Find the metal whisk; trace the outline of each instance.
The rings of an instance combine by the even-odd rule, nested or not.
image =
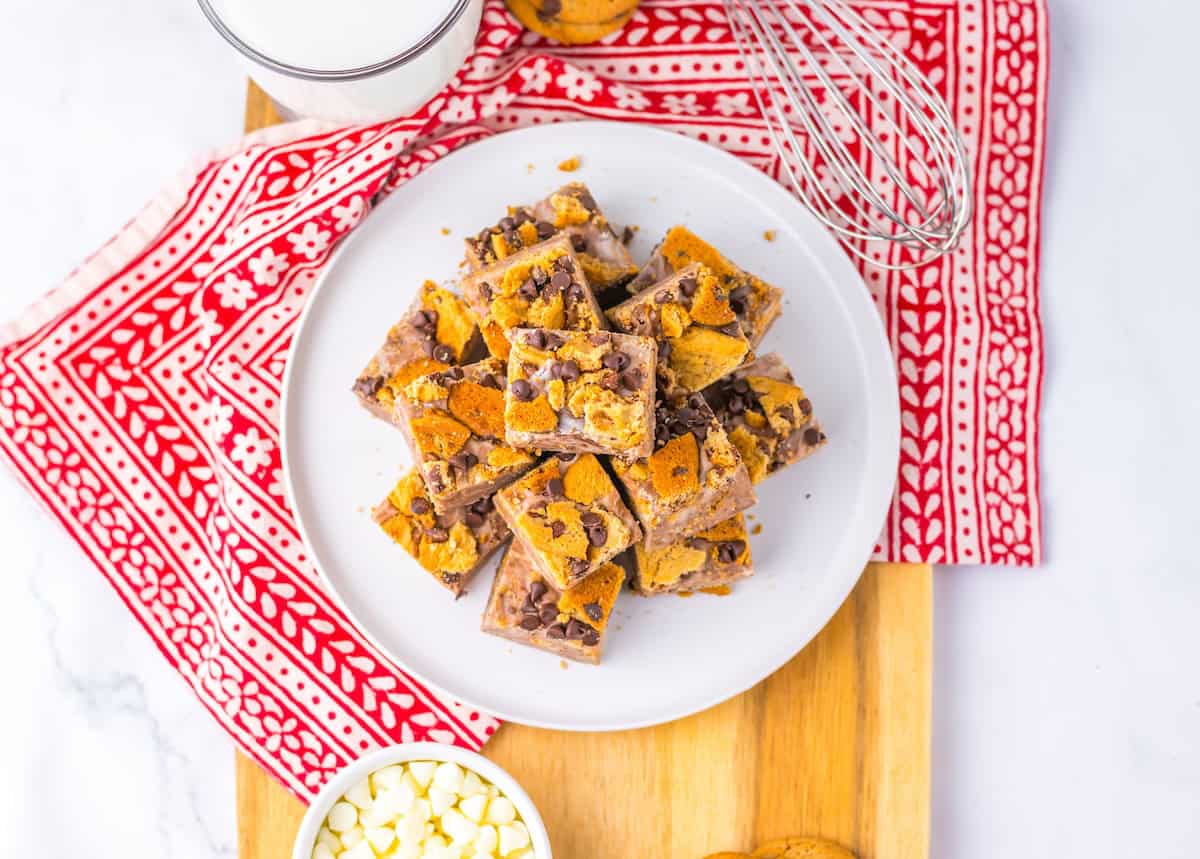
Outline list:
[[[972,199],[968,161],[948,107],[927,78],[881,33],[842,0],[724,0],[734,35],[749,72],[755,98],[762,113],[789,183],[804,203],[855,254],[885,269],[917,268],[953,250],[971,221]],[[866,242],[884,239],[904,247],[901,253],[873,255]]]

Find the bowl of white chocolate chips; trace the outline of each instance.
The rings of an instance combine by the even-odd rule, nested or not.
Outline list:
[[[407,743],[375,751],[347,766],[325,785],[304,816],[293,850],[292,859],[552,859],[550,843],[543,822],[529,797],[511,776],[486,758],[461,748],[435,743]]]

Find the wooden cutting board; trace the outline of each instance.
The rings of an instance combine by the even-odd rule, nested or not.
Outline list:
[[[528,791],[545,819],[557,859],[697,859],[720,850],[749,850],[765,840],[791,835],[820,835],[843,843],[864,859],[923,859],[928,855],[931,715],[931,567],[924,565],[870,564],[853,592],[819,636],[785,666],[752,689],[708,711],[659,727],[614,733],[566,733],[505,724],[487,745],[483,753],[509,771]],[[288,856],[305,807],[240,752],[236,761],[240,859],[278,859]],[[280,121],[268,98],[251,82],[246,104],[247,131]]]

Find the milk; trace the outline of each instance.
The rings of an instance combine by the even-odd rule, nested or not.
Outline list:
[[[410,113],[439,91],[468,56],[478,29],[482,0],[210,0],[210,12],[228,32],[223,34],[244,54],[250,75],[282,106],[299,115],[344,122],[370,122]],[[383,63],[385,67],[369,74],[345,73]],[[387,62],[406,54],[412,54],[402,62]]]

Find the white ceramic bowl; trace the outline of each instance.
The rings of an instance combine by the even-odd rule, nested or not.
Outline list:
[[[527,826],[536,859],[552,859],[550,841],[544,824],[530,797],[507,772],[481,755],[456,746],[430,742],[414,742],[387,747],[364,756],[346,766],[326,784],[308,808],[297,833],[291,859],[310,859],[317,835],[333,805],[353,786],[374,771],[396,764],[424,760],[455,763],[474,772],[495,786],[514,804],[521,819]]]

